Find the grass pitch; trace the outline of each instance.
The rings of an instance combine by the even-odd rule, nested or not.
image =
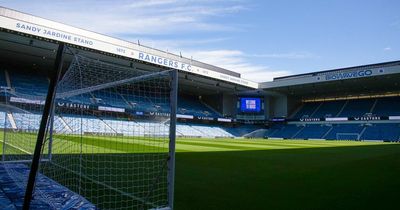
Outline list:
[[[400,191],[400,144],[375,143],[344,141],[310,141],[288,140],[212,140],[208,141],[194,140],[195,145],[218,147],[212,152],[181,152],[176,154],[176,209],[395,209],[400,205],[398,198]],[[218,151],[222,148],[226,148],[226,151]]]
[[[399,206],[398,197],[400,193],[400,144],[368,142],[340,141],[268,140],[198,139],[177,139],[175,206],[177,210],[196,209],[394,209]],[[91,152],[99,153],[99,158],[103,155],[109,159],[111,154],[130,153],[139,149],[144,153],[160,152],[160,146],[166,146],[161,143],[150,144],[145,139],[136,139],[132,142],[130,138],[92,137],[80,138],[68,137],[68,141],[79,145],[81,141],[84,147],[91,148]],[[57,150],[57,144],[54,148],[54,154],[74,154],[79,150]],[[71,148],[80,149],[76,146]]]

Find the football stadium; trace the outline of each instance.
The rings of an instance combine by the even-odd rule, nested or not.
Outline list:
[[[0,166],[0,209],[222,209],[397,209],[400,184],[400,61],[395,61],[313,72],[276,78],[268,82],[258,83],[243,79],[239,73],[160,50],[6,8],[0,6],[0,120],[2,160]]]

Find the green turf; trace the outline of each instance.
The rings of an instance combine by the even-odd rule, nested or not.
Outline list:
[[[314,142],[324,147],[316,147],[308,148],[310,142],[304,141],[272,141],[271,144],[286,146],[286,144],[303,144],[296,149],[282,149],[247,151],[208,152],[200,153],[177,153],[176,196],[176,209],[395,209],[400,205],[398,198],[400,191],[400,144],[365,144],[356,142]],[[341,146],[336,147],[335,143]]]
[[[395,209],[400,205],[398,198],[400,191],[400,144],[368,142],[340,141],[271,140],[195,139],[178,139],[177,143],[176,166],[176,183],[175,204],[177,210],[194,209]],[[113,173],[120,168],[124,168],[123,174],[135,173],[136,167],[148,167],[144,165],[123,165],[116,164],[120,160],[124,161],[128,158],[133,161],[139,158],[150,159],[165,150],[165,139],[158,139],[151,143],[146,138],[96,137],[92,136],[74,137],[56,136],[59,140],[59,145],[55,144],[54,153],[61,160],[75,157],[80,150],[80,142],[85,153],[96,153],[96,156],[83,154],[84,164],[88,167],[86,173],[91,174],[105,168],[114,168]],[[119,180],[114,187],[122,187],[123,181],[131,176],[113,176]],[[95,186],[90,183],[82,183],[88,188]],[[66,141],[70,146],[66,149],[62,149]],[[96,160],[104,165],[96,165]],[[132,155],[133,151],[140,152]],[[111,179],[109,185],[114,183]],[[127,156],[122,154],[132,154]]]

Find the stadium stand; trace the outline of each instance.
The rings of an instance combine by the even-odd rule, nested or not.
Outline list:
[[[389,116],[400,116],[400,97],[382,97],[380,98],[354,99],[317,102],[307,102],[302,104],[292,116],[292,120],[304,119],[297,123],[293,124],[273,125],[265,135],[266,137],[277,138],[316,139],[345,140],[374,140],[399,141],[400,134],[398,121],[375,122],[373,117],[383,117],[387,120]],[[337,122],[319,121],[320,118],[330,118],[333,117],[357,118],[359,121],[350,124],[345,122]],[[311,123],[305,119],[317,120],[317,123]],[[364,121],[362,117],[366,117]]]
[[[288,125],[276,127],[278,128],[272,128],[277,130],[276,131],[272,133],[269,137],[277,138],[281,138],[288,139],[292,138],[305,127],[296,125],[291,124],[288,124]]]
[[[307,117],[319,118],[326,117],[356,117],[363,116],[368,113],[373,114],[377,116],[396,116],[400,115],[400,97],[384,97],[382,98],[364,99],[342,100],[335,101],[315,102],[310,102],[304,103],[298,111],[292,118],[296,119]]]
[[[336,117],[337,115],[345,104],[345,101],[341,100],[339,101],[323,102],[321,105],[315,112],[311,117],[319,118],[324,117]]]
[[[347,139],[340,139],[340,133],[345,134],[356,134],[360,135],[364,128],[362,125],[363,124],[333,124],[331,129],[327,135],[326,134],[325,139],[336,140],[334,139],[343,140],[357,140],[356,135],[346,135]],[[337,135],[339,132],[339,136]],[[342,135],[342,137],[346,137],[344,136]]]
[[[28,74],[22,74],[11,71],[12,72],[10,76],[11,84],[11,85],[15,92],[26,95],[35,96],[42,96],[46,94],[47,92],[48,84],[48,80],[44,77]]]
[[[178,103],[178,112],[181,114],[187,114],[196,116],[215,117],[220,117],[220,115],[212,110],[206,106],[198,99],[196,97],[180,96]]]
[[[293,138],[300,139],[322,139],[325,134],[329,131],[330,127],[323,124],[310,124],[312,125],[307,125],[302,128]]]
[[[5,76],[5,71],[0,70],[0,87],[7,87],[6,79]]]
[[[399,124],[386,123],[382,124],[342,124],[338,123],[332,124],[327,123],[313,124],[300,124],[274,125],[268,130],[263,131],[265,137],[291,139],[289,138],[304,139],[315,139],[378,140],[399,141]],[[395,116],[400,115],[400,97],[386,97],[380,98],[345,100],[317,102],[307,102],[301,105],[293,115],[293,119],[336,117],[361,117],[366,115],[381,116]],[[110,135],[145,136],[151,133],[155,133],[162,136],[167,134],[168,127],[161,122],[154,124],[144,121],[129,122],[112,119],[90,118],[83,118],[85,127],[78,127],[73,115],[67,116],[57,116],[54,125],[56,131],[63,132],[79,133],[80,129],[89,134]],[[161,102],[150,96],[124,94],[124,90],[108,89],[80,96],[70,98],[66,102],[93,105],[128,108],[138,111],[159,112],[167,111],[169,107],[168,102]],[[177,128],[177,135],[183,137],[207,137],[211,138],[218,137],[241,137],[265,127],[256,125],[241,125],[234,127],[227,127],[220,125],[211,125],[187,123],[178,123]],[[12,91],[20,96],[28,95],[35,96],[46,94],[48,82],[46,77],[12,72],[10,76]],[[178,114],[217,118],[221,116],[208,107],[195,96],[181,95],[178,104]],[[10,113],[0,112],[0,120],[5,121],[5,117],[9,118],[6,127],[16,127],[27,131],[39,129],[40,115],[29,113],[22,113],[14,112]],[[0,72],[0,85],[7,86],[5,71]],[[4,128],[4,123],[0,124],[0,128]],[[114,131],[114,127],[119,128]],[[112,126],[117,124],[120,126]]]
[[[107,106],[133,109],[137,111],[160,112],[167,112],[169,109],[168,101],[165,102],[157,101],[156,97],[127,94],[124,94],[124,90],[106,89],[108,90],[97,91],[92,94],[85,94],[83,98],[82,96],[71,97],[65,102],[91,105],[92,104]],[[22,73],[14,72],[10,75],[13,92],[17,93],[22,96],[26,95],[33,96],[45,95],[47,92],[48,81],[44,76],[33,75]],[[220,115],[205,105],[200,100],[195,97],[181,96],[178,105],[178,113],[181,114],[205,117],[220,117]],[[7,86],[5,78],[5,71],[0,71],[0,86]]]
[[[400,133],[400,124],[388,123],[383,123],[381,124],[368,124],[367,123],[365,132],[362,134],[361,139],[366,140],[382,140],[382,139],[390,141],[399,141]]]
[[[298,118],[311,117],[312,115],[315,111],[321,104],[320,102],[318,103],[304,103],[297,113],[292,117],[294,118]]]
[[[400,116],[400,97],[385,97],[387,98],[382,98],[378,99],[374,109],[372,112],[374,114],[380,116]]]
[[[374,104],[376,99],[359,99],[355,100],[349,100],[348,102],[342,111],[339,115],[339,117],[363,116],[367,113],[371,113],[373,105]]]

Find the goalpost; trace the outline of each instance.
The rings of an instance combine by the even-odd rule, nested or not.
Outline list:
[[[360,140],[360,134],[358,133],[336,133],[336,139],[339,140]]]
[[[44,200],[56,209],[60,207],[60,198],[54,198],[41,190],[33,183],[37,178],[34,169],[36,155],[39,155],[38,173],[51,179],[83,197],[100,209],[173,209],[174,179],[175,142],[178,70],[168,70],[153,72],[107,63],[95,59],[73,54],[73,59],[68,68],[60,73],[53,97],[34,98],[13,93],[20,102],[11,102],[19,111],[8,110],[5,119],[3,157],[3,162],[15,163],[20,162],[31,168],[30,180],[18,180],[21,186],[27,186],[26,191],[29,195],[29,186],[33,187],[32,197]],[[41,134],[40,118],[44,116],[47,103],[50,103],[47,120],[43,134],[43,143],[36,136]],[[8,169],[9,173],[14,173],[16,169]],[[40,151],[34,151],[39,143]],[[11,120],[16,121],[16,125],[12,126]],[[24,124],[28,125],[29,129],[22,128]],[[164,123],[169,120],[169,125]],[[7,114],[13,115],[7,118]]]

